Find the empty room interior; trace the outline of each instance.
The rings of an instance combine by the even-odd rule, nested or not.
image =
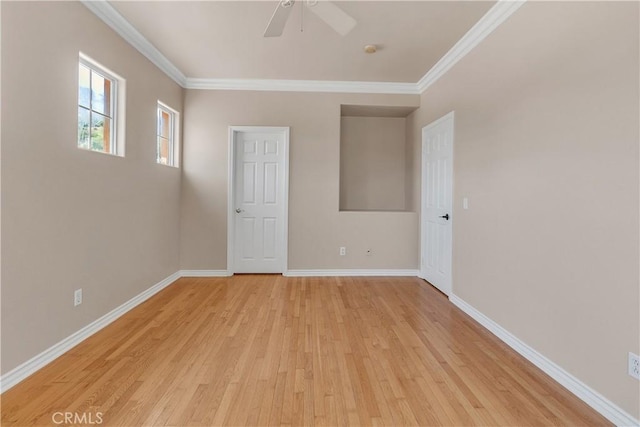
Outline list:
[[[636,1],[123,1],[1,1],[1,422],[3,426],[107,425],[112,426],[336,426],[340,425],[445,426],[640,425],[640,3]]]

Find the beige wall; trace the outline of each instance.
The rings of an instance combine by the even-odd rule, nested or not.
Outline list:
[[[422,108],[408,119],[412,130],[416,191],[419,191],[420,128],[454,109],[456,114],[454,156],[455,168],[453,288],[452,292],[635,417],[639,418],[639,382],[627,374],[627,352],[640,353],[639,270],[639,16],[638,3],[582,2],[560,3],[528,2],[422,96]],[[461,210],[461,199],[469,197],[469,210]]]
[[[184,173],[182,187],[182,226],[181,265],[183,269],[226,269],[228,146],[228,125],[291,126],[289,228],[289,269],[327,269],[362,268],[416,269],[418,255],[417,214],[408,212],[339,212],[340,126],[340,104],[418,106],[419,97],[410,95],[361,95],[309,93],[187,90],[185,98],[185,124]],[[339,256],[339,246],[347,246],[347,256]],[[368,247],[372,249],[373,256],[364,255]]]
[[[14,3],[2,2],[2,374],[8,371],[179,269],[226,269],[227,151],[229,125],[291,126],[289,269],[352,268],[416,268],[418,263],[418,224],[416,212],[339,212],[340,104],[419,105],[419,97],[405,96],[186,90],[184,170],[154,164],[155,101],[159,98],[180,111],[183,91],[78,3]],[[422,108],[406,119],[408,137],[405,204],[409,209],[420,204],[420,128],[451,110],[456,110],[453,292],[622,408],[639,418],[638,382],[626,374],[627,351],[639,352],[639,112],[638,3],[527,3],[422,96]],[[77,56],[80,49],[127,79],[127,155],[123,159],[75,149]],[[73,289],[84,288],[84,304],[72,307]],[[461,197],[469,197],[470,210],[461,210]],[[339,245],[348,247],[347,257],[338,256]]]
[[[155,136],[156,102],[159,98],[178,110],[182,110],[182,90],[78,2],[2,2],[2,201],[2,370],[3,374],[88,324],[179,269],[179,212],[180,170],[155,164]],[[126,157],[122,158],[77,149],[77,63],[80,50],[127,79]],[[83,288],[84,303],[73,308],[73,290]]]
[[[391,117],[342,117],[340,136],[340,210],[366,210],[399,211],[405,210],[406,137],[405,132],[406,122],[405,118]]]

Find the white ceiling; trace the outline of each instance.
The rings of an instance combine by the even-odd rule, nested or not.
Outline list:
[[[306,10],[304,16],[304,31],[300,32],[300,18],[301,2],[297,2],[281,37],[263,39],[263,32],[277,4],[272,1],[183,1],[117,1],[109,3],[148,40],[188,77],[215,79],[267,79],[395,82],[415,83],[494,5],[494,1],[336,1],[338,6],[357,20],[357,26],[345,37],[340,36],[313,14]],[[362,47],[366,44],[375,44],[380,47],[376,54],[365,54]]]

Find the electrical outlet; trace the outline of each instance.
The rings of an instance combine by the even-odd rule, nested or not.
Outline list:
[[[339,251],[340,256],[345,256],[346,254],[346,247],[341,247],[340,246]]]
[[[640,380],[640,356],[637,355],[633,353],[629,352],[628,359],[628,371],[629,375],[635,378]]]
[[[82,289],[76,289],[74,293],[74,306],[78,306],[78,305],[82,304]]]

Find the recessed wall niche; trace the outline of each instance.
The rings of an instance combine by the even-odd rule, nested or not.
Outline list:
[[[340,211],[408,211],[406,192],[407,171],[408,163],[407,154],[406,117],[418,107],[350,105],[341,105],[340,160]]]

